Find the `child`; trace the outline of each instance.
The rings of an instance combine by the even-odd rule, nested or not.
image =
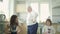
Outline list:
[[[50,19],[47,19],[46,21],[46,25],[44,26],[42,30],[42,34],[55,34],[55,30],[53,26],[52,27],[52,23]]]
[[[12,15],[11,19],[10,20],[10,25],[7,25],[6,30],[7,28],[6,33],[7,34],[19,34],[21,30],[20,28],[21,28],[18,23],[18,17],[16,15]]]

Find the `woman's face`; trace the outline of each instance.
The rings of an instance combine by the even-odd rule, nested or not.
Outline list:
[[[50,22],[48,21],[47,20],[46,25],[50,26]]]
[[[28,7],[28,12],[31,12],[32,10],[32,8],[30,7]]]

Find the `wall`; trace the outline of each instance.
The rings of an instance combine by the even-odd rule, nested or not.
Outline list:
[[[10,17],[14,14],[15,10],[15,0],[10,0],[9,3],[9,17]]]

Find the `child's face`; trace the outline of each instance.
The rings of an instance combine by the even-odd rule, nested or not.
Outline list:
[[[48,21],[47,20],[46,25],[50,26],[50,22]]]

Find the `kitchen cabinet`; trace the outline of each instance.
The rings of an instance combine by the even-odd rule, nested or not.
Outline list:
[[[60,22],[60,0],[52,0],[52,20],[55,24],[56,23]]]
[[[56,23],[60,22],[60,8],[52,8],[52,20],[55,24]]]
[[[26,4],[17,4],[16,8],[16,12],[25,12],[26,10]]]
[[[15,6],[16,4],[15,8],[16,7],[15,9],[17,13],[22,12],[26,12],[26,5],[25,1],[19,1],[17,0]]]

